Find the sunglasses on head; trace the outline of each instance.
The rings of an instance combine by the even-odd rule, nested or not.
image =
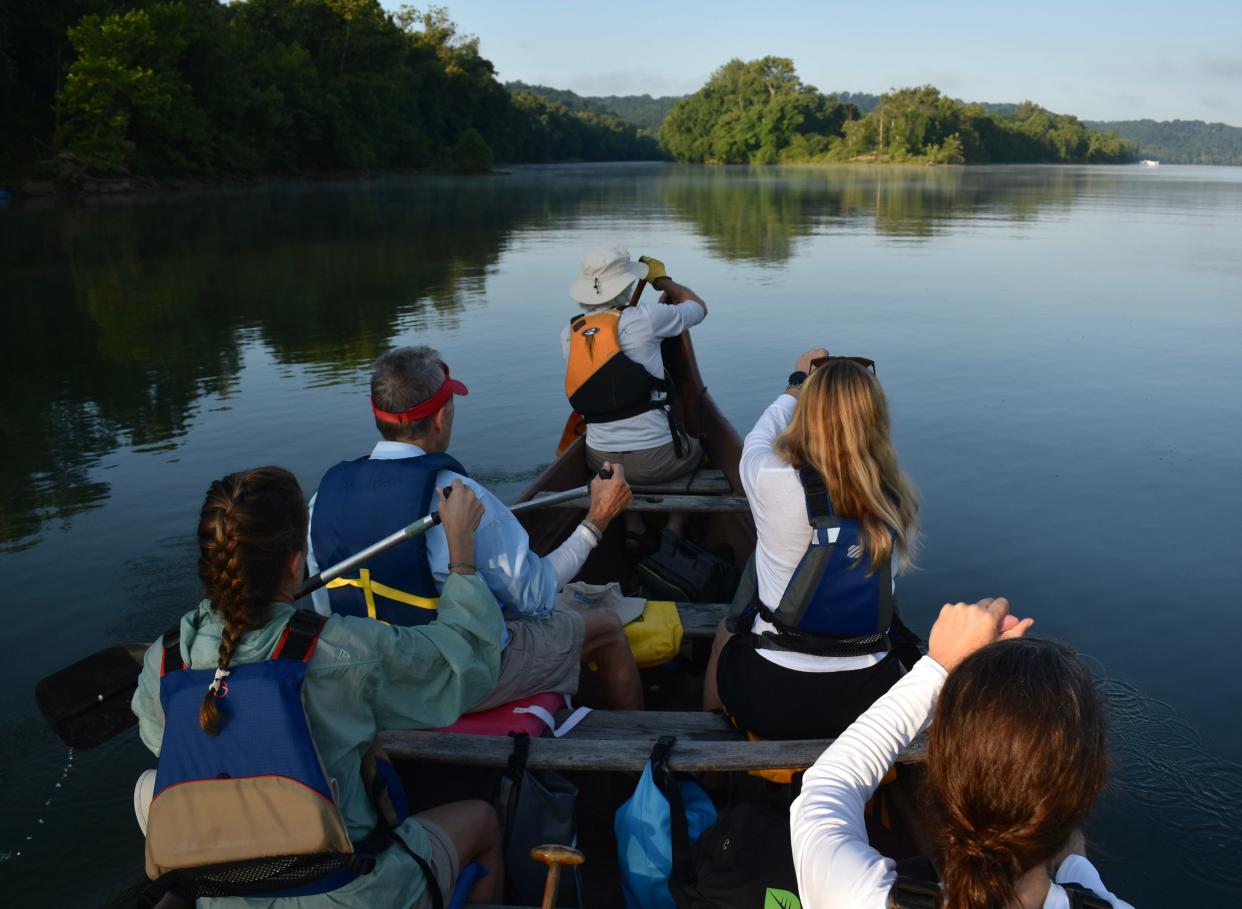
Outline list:
[[[847,360],[857,364],[877,375],[876,365],[874,360],[868,358],[851,356],[827,356],[813,359],[810,364],[812,371],[829,362],[835,360]]]

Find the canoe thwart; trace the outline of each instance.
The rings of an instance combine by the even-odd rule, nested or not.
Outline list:
[[[546,737],[531,740],[528,766],[533,769],[592,771],[642,771],[658,738],[664,734],[678,737],[670,759],[671,768],[678,771],[728,771],[807,768],[816,761],[833,740],[749,741],[718,714],[696,711],[594,711],[562,739]],[[380,741],[390,757],[458,765],[506,767],[513,744],[508,737],[421,731],[392,731],[381,734]],[[926,741],[921,737],[899,755],[898,761],[908,762],[925,760]]]
[[[631,484],[632,491],[636,493],[655,494],[684,494],[717,495],[731,493],[732,489],[729,481],[721,470],[704,469],[670,480],[646,484]]]

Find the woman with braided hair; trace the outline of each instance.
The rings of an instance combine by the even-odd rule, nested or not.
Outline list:
[[[946,604],[931,631],[928,655],[855,721],[805,774],[802,790],[791,811],[792,849],[802,905],[811,909],[880,909],[937,905],[950,909],[1133,909],[1108,891],[1085,854],[1081,826],[1105,783],[1108,759],[1104,708],[1089,671],[1072,649],[1053,641],[1023,638],[1033,620],[1011,616],[1005,599],[986,599],[974,604]],[[928,740],[927,771],[931,833],[936,844],[930,868],[910,875],[868,845],[863,808],[896,757],[932,719]]]
[[[470,891],[471,902],[498,903],[504,887],[498,822],[492,807],[483,801],[455,802],[407,818],[388,834],[363,775],[363,763],[379,731],[446,726],[493,688],[499,670],[501,614],[490,591],[473,573],[473,534],[484,509],[470,489],[455,481],[450,497],[439,493],[439,508],[453,566],[440,598],[436,623],[402,628],[362,618],[295,613],[292,599],[304,576],[308,517],[303,493],[293,475],[279,467],[266,467],[232,474],[211,484],[198,522],[199,574],[207,597],[179,621],[179,646],[157,641],[148,651],[133,704],[144,743],[159,756],[178,717],[164,714],[168,692],[162,689],[170,659],[190,670],[215,670],[214,676],[176,671],[172,675],[209,680],[190,731],[190,752],[226,738],[240,704],[242,668],[278,659],[300,616],[312,616],[316,633],[305,653],[301,692],[307,729],[340,817],[348,836],[344,851],[381,831],[373,870],[360,872],[341,887],[312,895],[253,898],[199,898],[199,906],[362,907],[429,907],[437,903],[427,886],[427,871],[446,902],[461,868],[475,859],[493,872]],[[151,805],[151,836],[155,837],[156,805]],[[146,831],[146,806],[140,806],[139,819]]]

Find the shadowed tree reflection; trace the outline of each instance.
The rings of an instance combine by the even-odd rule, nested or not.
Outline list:
[[[795,256],[798,240],[850,221],[870,221],[878,234],[897,239],[921,240],[938,236],[956,222],[997,215],[1019,222],[1050,206],[1068,206],[1085,187],[1115,179],[1108,174],[1056,169],[1022,175],[1011,169],[972,169],[968,180],[962,168],[908,168],[848,166],[669,168],[661,182],[663,204],[698,230],[712,251],[727,259],[757,264],[783,264]]]
[[[321,377],[352,372],[376,357],[406,318],[450,319],[482,291],[484,274],[495,264],[511,232],[525,220],[555,220],[576,203],[570,193],[512,193],[500,179],[471,182],[443,179],[403,187],[397,182],[200,196],[14,211],[0,221],[0,241],[7,278],[3,307],[7,328],[1,341],[4,458],[0,458],[0,550],[26,548],[48,520],[64,520],[105,500],[109,486],[90,474],[105,455],[121,446],[159,450],[172,447],[194,419],[200,399],[207,394],[227,395],[238,378],[245,337],[259,337],[279,363],[314,367]]]

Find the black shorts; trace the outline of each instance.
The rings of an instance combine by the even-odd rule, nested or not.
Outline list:
[[[863,669],[817,673],[796,671],[776,664],[757,653],[750,634],[742,633],[731,637],[722,650],[717,667],[717,689],[727,717],[740,729],[766,739],[835,738],[902,676],[904,670],[892,650],[876,665]]]

